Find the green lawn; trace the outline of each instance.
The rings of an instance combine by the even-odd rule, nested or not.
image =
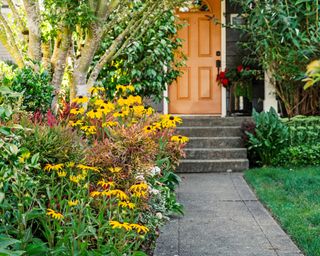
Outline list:
[[[320,167],[305,167],[307,168],[294,169],[272,168],[253,169],[245,173],[245,177],[247,181],[255,190],[259,198],[270,210],[274,216],[281,224],[284,229],[293,239],[306,256],[320,256]]]

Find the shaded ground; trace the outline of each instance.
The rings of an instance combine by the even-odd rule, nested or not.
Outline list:
[[[162,233],[157,242],[157,247],[155,252],[155,256],[247,256],[293,256],[302,255],[298,249],[256,198],[244,180],[241,174],[237,173],[229,174],[221,174],[210,173],[206,174],[181,174],[183,180],[178,192],[179,201],[185,206],[185,216],[174,219],[163,228]]]

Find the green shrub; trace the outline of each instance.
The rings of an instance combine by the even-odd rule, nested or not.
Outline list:
[[[253,110],[253,118],[256,125],[255,133],[248,132],[249,139],[248,143],[249,149],[256,153],[259,157],[262,165],[269,165],[276,154],[285,146],[287,142],[289,137],[289,133],[288,128],[280,119],[276,111],[272,107],[269,112],[263,112],[259,113]]]
[[[70,129],[65,127],[59,126],[55,126],[51,127],[43,125],[28,125],[31,129],[27,131],[22,142],[24,147],[28,149],[32,154],[39,152],[39,162],[43,164],[46,163],[56,163],[72,161],[80,162],[84,159],[85,151],[84,153],[85,148],[84,144],[78,134]]]
[[[320,157],[319,159],[320,151],[320,143],[318,143],[313,145],[309,144],[305,144],[297,146],[289,147],[284,148],[280,151],[272,162],[273,166],[282,166],[286,167],[295,166],[305,166],[320,165]]]
[[[36,111],[40,111],[44,113],[50,108],[52,100],[52,96],[54,88],[50,83],[51,79],[50,74],[45,70],[40,68],[39,72],[36,72],[32,69],[28,67],[23,68],[14,70],[14,75],[6,76],[2,79],[2,83],[10,87],[13,91],[23,93],[23,105],[25,108],[25,110],[34,112]]]

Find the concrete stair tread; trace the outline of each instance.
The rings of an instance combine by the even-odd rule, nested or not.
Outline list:
[[[190,140],[214,140],[229,139],[240,139],[242,138],[238,136],[222,137],[213,137],[209,136],[211,137],[189,137]]]
[[[242,127],[238,126],[180,126],[176,128],[178,129],[176,130],[185,129],[239,129]]]
[[[244,148],[186,148],[183,150],[188,151],[220,151],[218,152],[223,151],[245,151],[248,149]]]

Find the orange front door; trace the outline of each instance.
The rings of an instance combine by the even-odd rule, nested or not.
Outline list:
[[[179,13],[179,17],[189,25],[180,30],[178,35],[183,41],[183,52],[187,57],[186,66],[181,69],[183,73],[173,85],[169,86],[169,112],[173,114],[208,114],[217,115],[221,114],[221,89],[216,80],[217,75],[216,60],[221,58],[215,54],[221,50],[221,25],[216,25],[207,16],[214,16],[216,20],[220,20],[220,16],[221,0],[212,0],[210,11],[202,12],[201,11],[193,12]]]

